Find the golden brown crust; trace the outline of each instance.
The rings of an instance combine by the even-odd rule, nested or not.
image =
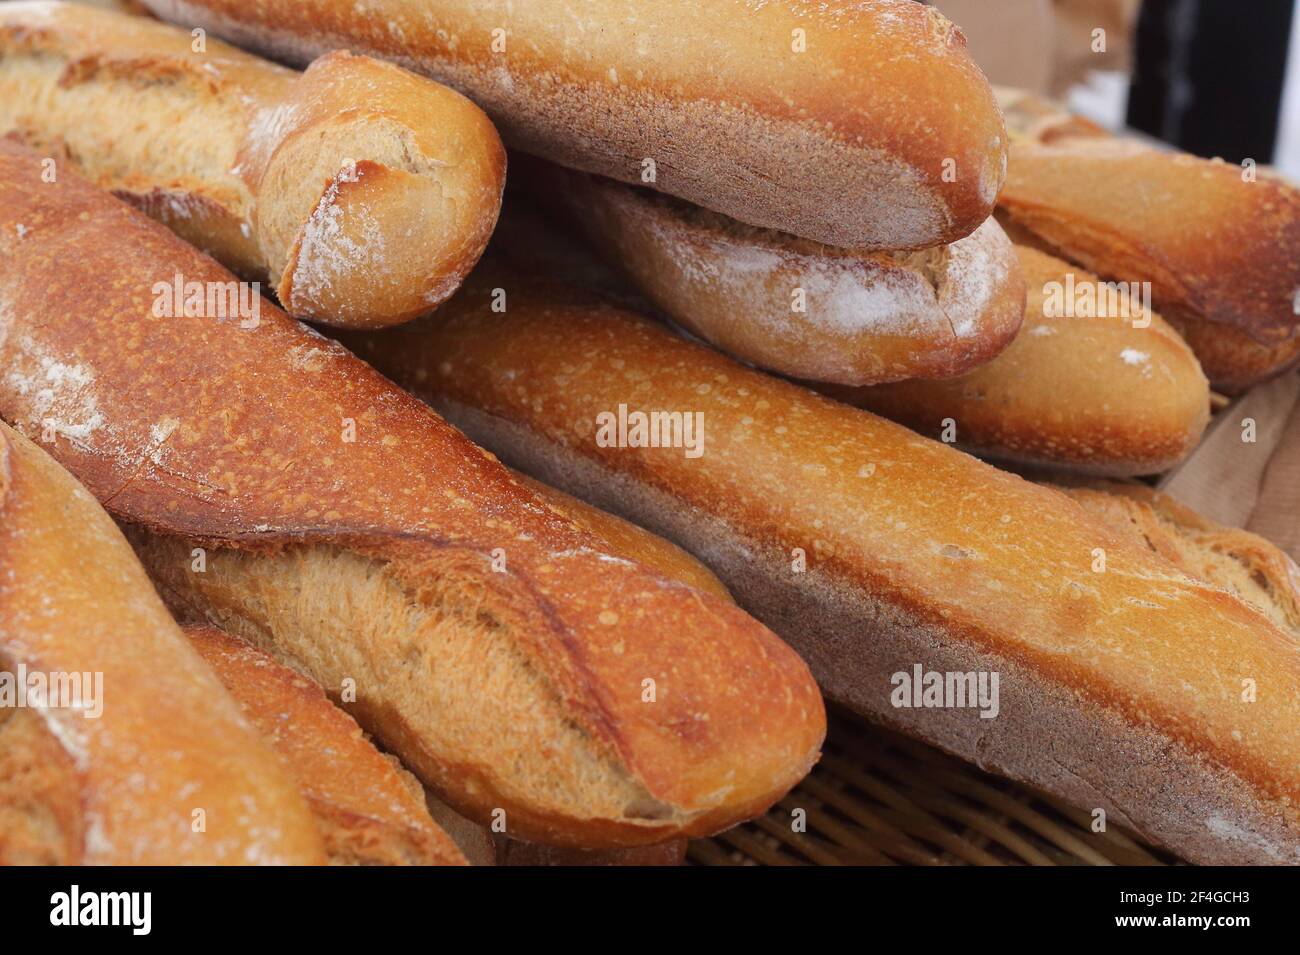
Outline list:
[[[725,587],[707,567],[687,552],[666,540],[632,523],[540,482],[522,473],[515,473],[515,477],[527,488],[586,531],[604,542],[609,552],[652,568],[672,579],[729,601],[731,597]]]
[[[1100,287],[1096,276],[1037,250],[1016,246],[1029,294],[1024,327],[1012,346],[988,364],[962,377],[941,381],[907,381],[865,389],[825,388],[834,397],[897,420],[928,436],[946,440],[981,456],[1095,474],[1134,475],[1164,471],[1191,453],[1204,431],[1209,417],[1209,385],[1192,351],[1158,314],[1146,315],[1120,290],[1121,312],[1114,315],[1060,315],[1048,299],[1052,285],[1063,300],[1066,288]]]
[[[83,488],[33,444],[0,422],[0,656],[6,664],[51,678],[79,674],[92,681],[78,709],[65,705],[7,715],[0,731],[15,749],[2,760],[6,772],[34,772],[28,797],[39,793],[40,802],[28,806],[29,833],[5,836],[0,855],[16,854],[20,860],[96,864],[316,864],[324,861],[320,838],[301,797],[217,681],[179,633],[117,528]]]
[[[51,156],[58,147],[81,172],[132,202],[248,278],[269,282],[291,314],[349,327],[383,327],[427,313],[451,293],[482,252],[498,214],[505,173],[505,154],[490,120],[463,96],[395,66],[339,51],[323,56],[299,74],[213,40],[196,52],[189,32],[148,19],[60,4],[23,2],[0,5],[0,134],[14,129]]]
[[[1232,396],[1242,394],[1255,385],[1295,368],[1300,361],[1300,337],[1275,345],[1261,345],[1241,330],[1174,311],[1165,315],[1168,322],[1188,344],[1196,356],[1205,374],[1217,392]]]
[[[81,802],[81,785],[73,757],[46,726],[36,710],[1,707],[0,712],[0,865],[79,865],[83,859],[85,824]],[[0,672],[14,674],[14,664],[0,657]]]
[[[331,703],[318,685],[248,644],[211,626],[186,626],[185,636],[218,676],[254,728],[282,760],[290,777],[298,786],[316,818],[332,863],[366,865],[466,865],[459,850],[429,817],[420,786],[390,757],[383,756],[364,736],[354,720]]]
[[[1261,345],[1243,331],[1224,324],[1209,321],[1176,308],[1162,312],[1162,317],[1190,347],[1206,377],[1215,391],[1227,395],[1237,395],[1296,366],[1300,361],[1300,336],[1277,345]],[[1065,260],[1051,244],[1011,219],[1000,209],[997,216],[1007,234],[1017,246],[1037,251],[1054,259]]]
[[[556,213],[659,309],[679,325],[745,362],[794,377],[855,386],[911,378],[945,378],[963,373],[993,358],[1012,341],[1023,317],[1025,291],[1013,250],[996,221],[988,220],[971,235],[952,244],[912,253],[847,251],[744,224],[677,199],[533,160],[514,164],[530,195]]]
[[[1069,113],[1064,107],[1045,97],[1016,88],[996,85],[991,88],[1003,113],[1007,134],[1013,142],[1023,140],[1050,142],[1058,138],[1073,136],[1110,136],[1104,127],[1084,117]]]
[[[1031,233],[1053,253],[1079,263],[1106,279],[1151,282],[1155,305],[1172,321],[1210,323],[1255,343],[1257,351],[1274,350],[1278,366],[1261,368],[1265,356],[1255,354],[1244,368],[1218,368],[1208,355],[1203,361],[1213,383],[1231,383],[1235,388],[1282,370],[1295,351],[1278,352],[1300,333],[1296,291],[1300,288],[1300,191],[1264,171],[1248,178],[1240,166],[1159,151],[1137,141],[1114,138],[1098,128],[1041,105],[1009,108],[1013,139],[1007,181],[999,198],[1000,215]]]
[[[49,423],[60,438],[52,450],[121,520],[156,533],[155,571],[195,605],[212,600],[243,621],[240,636],[291,642],[327,689],[363,670],[373,676],[353,712],[364,726],[460,809],[482,818],[504,806],[521,837],[593,845],[643,842],[729,825],[769,804],[801,777],[815,759],[825,727],[821,699],[802,661],[772,634],[730,604],[610,555],[593,537],[524,488],[496,460],[352,355],[265,303],[256,329],[212,318],[155,319],[150,303],[152,283],[177,271],[197,281],[229,281],[230,275],[156,225],[69,174],[42,184],[36,156],[0,142],[0,314],[13,316],[0,355],[10,373],[0,382],[0,413],[32,432]],[[490,664],[478,651],[445,662],[439,635],[501,650],[500,676],[528,683],[554,718],[502,725],[492,722],[529,701],[452,685],[445,696],[431,691]],[[591,783],[581,765],[548,765],[543,777],[514,776],[515,762],[543,759],[538,732],[582,750],[602,769]],[[620,786],[652,806],[592,819],[582,803],[547,801],[536,787],[562,785],[596,793],[603,814]],[[351,588],[357,599],[329,609],[341,645],[319,642],[321,622],[301,616],[313,599],[324,605]],[[456,750],[458,720],[471,722],[482,749]],[[50,374],[47,361],[78,371],[45,388],[24,388]],[[190,550],[208,545],[207,573],[190,572]],[[444,714],[437,707],[453,696],[468,709]],[[381,609],[413,627],[409,632],[375,616]],[[643,701],[647,678],[660,687],[653,703]]]
[[[384,0],[363,6],[327,0],[150,0],[153,11],[186,26],[200,25],[235,42],[301,64],[324,50],[346,48],[392,59],[461,90],[489,111],[512,146],[555,162],[626,182],[641,182],[647,158],[654,162],[654,187],[748,223],[839,246],[883,249],[924,248],[961,239],[987,218],[1004,174],[1005,136],[989,84],[967,54],[962,33],[930,7],[900,0],[861,0],[852,4],[662,0],[630,14],[627,3],[599,0],[575,9],[559,1]],[[796,51],[801,33],[807,50]]]
[[[1291,638],[1234,598],[1185,576],[1090,520],[1077,504],[900,427],[750,370],[625,312],[541,282],[480,271],[435,322],[422,322],[370,337],[365,356],[436,403],[519,466],[636,519],[703,557],[754,615],[771,622],[806,655],[829,695],[989,766],[1108,812],[1195,860],[1300,861],[1300,745],[1290,728],[1300,717],[1300,667]],[[920,660],[937,669],[1002,671],[1002,717],[983,721],[972,710],[900,710],[890,705],[889,673]],[[622,404],[632,408],[696,409],[705,415],[709,443],[697,459],[656,448],[603,447],[595,442],[594,412]],[[506,287],[511,306],[503,315],[490,310],[492,287]],[[1247,706],[1240,695],[1246,676],[1269,691]],[[1106,573],[1092,570],[1097,547],[1107,551]],[[797,547],[807,556],[806,574],[793,573]]]
[[[1273,623],[1300,639],[1300,570],[1288,555],[1259,535],[1214,523],[1169,496],[1144,485],[1097,481],[1064,488],[1065,492],[1110,526],[1187,573],[1233,594],[1267,616]]]

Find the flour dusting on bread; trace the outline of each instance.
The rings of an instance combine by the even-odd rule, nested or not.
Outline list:
[[[69,363],[58,360],[29,335],[23,335],[18,340],[17,360],[6,372],[6,381],[18,394],[30,400],[32,412],[37,424],[74,441],[83,441],[106,424],[94,390],[95,377],[93,368],[83,362]],[[0,347],[4,344],[4,337],[0,335]]]
[[[345,210],[338,200],[343,185],[361,183],[361,176],[354,162],[348,162],[326,186],[318,204],[303,227],[288,296],[291,309],[295,299],[319,304],[335,283],[346,273],[368,268],[382,272],[384,257],[384,236],[381,227],[364,202],[354,199]],[[282,297],[286,286],[281,286]]]

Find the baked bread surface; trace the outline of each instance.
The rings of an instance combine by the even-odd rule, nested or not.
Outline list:
[[[1276,625],[1300,640],[1300,570],[1286,553],[1259,535],[1214,523],[1166,494],[1140,484],[1097,481],[1067,487],[1065,492],[1109,525],[1192,576],[1222,588],[1266,615]]]
[[[1091,518],[1077,503],[888,422],[756,372],[619,308],[541,280],[481,270],[437,323],[422,322],[369,337],[360,353],[415,390],[512,464],[673,539],[709,564],[743,605],[804,654],[827,696],[978,763],[1107,814],[1195,862],[1300,862],[1300,753],[1293,728],[1300,713],[1300,663],[1293,638],[1230,594],[1194,579]],[[595,440],[594,412],[624,403],[630,408],[689,408],[703,412],[709,437],[704,454],[692,460],[673,448],[602,447]],[[971,708],[900,708],[893,705],[891,675],[922,663],[929,670],[1001,674],[1000,715],[984,720]],[[512,304],[504,315],[490,310],[490,289],[505,288]],[[1246,678],[1261,689],[1257,702],[1244,698]],[[1103,572],[1094,569],[1098,548],[1107,555]]]
[[[930,438],[943,439],[946,433],[961,448],[992,459],[1092,474],[1126,476],[1164,472],[1195,449],[1209,421],[1209,385],[1194,352],[1158,313],[1142,314],[1140,304],[1118,290],[1118,314],[1056,314],[1068,288],[1101,290],[1102,280],[1083,269],[1026,246],[1015,247],[1028,291],[1025,323],[1008,350],[966,375],[939,381],[910,380],[868,388],[822,388],[830,395],[904,423]],[[1048,302],[1055,286],[1061,300]]]
[[[433,412],[344,350],[264,303],[257,327],[211,317],[156,318],[151,314],[153,284],[178,272],[195,281],[231,281],[230,274],[159,226],[71,175],[42,185],[37,155],[0,142],[0,312],[14,316],[0,356],[12,373],[0,382],[0,414],[34,433],[49,421],[61,437],[53,451],[123,523],[172,608],[187,621],[204,619],[268,649],[336,694],[351,679],[358,695],[349,712],[455,808],[481,821],[503,808],[512,834],[535,841],[616,847],[717,830],[763,810],[802,777],[816,758],[826,724],[820,696],[803,662],[768,630],[727,602],[609,553],[606,545],[537,495]],[[83,370],[46,390],[15,387],[17,375],[39,380],[51,362]]]
[[[298,73],[207,37],[199,50],[190,31],[145,18],[50,1],[0,4],[0,134],[15,132],[46,156],[56,157],[158,219],[247,279],[266,282],[290,313],[335,325],[381,328],[431,311],[454,290],[485,247],[499,212],[505,172],[505,153],[490,120],[462,95],[386,62],[334,50]]]
[[[837,246],[882,249],[925,248],[962,239],[988,217],[1005,174],[1006,141],[1000,113],[987,81],[968,54],[963,34],[933,8],[906,0],[857,0],[851,3],[805,3],[800,0],[657,0],[651,5],[614,0],[375,0],[361,5],[333,0],[149,0],[154,13],[186,26],[201,26],[240,45],[299,65],[330,49],[343,48],[393,60],[462,91],[491,114],[510,146],[567,166],[621,180],[649,185],[747,223]]]
[[[206,665],[184,640],[116,526],[84,488],[27,439],[0,422],[0,667],[17,680],[21,666],[50,680],[81,676],[84,694],[78,705],[61,696],[57,706],[7,706],[0,709],[0,862],[12,864],[178,865],[183,864],[318,864],[324,861],[321,841],[301,796]]]
[[[1192,345],[1216,390],[1237,393],[1300,362],[1300,311],[1295,294],[1300,287],[1300,190],[1264,169],[1248,177],[1241,166],[1160,150],[1140,141],[1113,137],[1098,127],[1025,94],[1001,92],[1012,140],[1007,180],[998,200],[1000,217],[1033,236],[1045,250],[1079,264],[1106,279],[1150,282],[1156,308]]]
[[[185,635],[237,702],[245,716],[282,761],[290,777],[298,784],[319,826],[332,865],[463,865],[467,862],[452,841],[429,817],[422,787],[396,760],[377,751],[349,715],[331,703],[319,686],[258,649],[211,626],[186,626]]]
[[[792,377],[860,386],[909,378],[948,378],[979,367],[1005,349],[1016,335],[1024,313],[1025,290],[1015,252],[995,220],[988,219],[970,235],[951,244],[914,252],[866,252],[840,249],[749,225],[671,197],[535,161],[514,163],[524,191],[550,208],[660,311],[681,326],[741,360]]]

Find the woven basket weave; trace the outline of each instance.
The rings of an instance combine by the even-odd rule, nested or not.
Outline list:
[[[809,777],[761,818],[708,839],[690,843],[688,862],[705,865],[1174,865],[1178,860],[1113,826],[1104,833],[1092,833],[1090,816],[1035,790],[995,777],[940,751],[869,724],[850,714],[833,710],[822,759]],[[806,832],[794,833],[792,823],[796,808],[806,811]]]

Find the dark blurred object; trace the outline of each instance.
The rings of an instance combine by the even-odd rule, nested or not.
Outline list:
[[[1236,164],[1248,157],[1262,163],[1272,162],[1275,150],[1294,0],[1146,0],[1140,13],[1136,41],[1136,64],[1129,98],[1127,124],[1204,158],[1221,157]]]

